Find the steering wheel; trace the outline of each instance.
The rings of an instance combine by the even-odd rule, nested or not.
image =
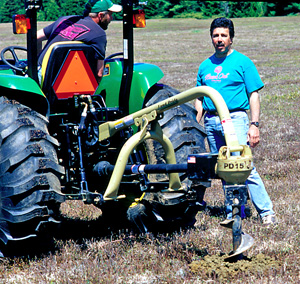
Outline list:
[[[105,58],[106,59],[111,59],[118,56],[123,56],[123,52],[117,52],[119,53],[115,53],[110,55]]]
[[[1,51],[1,59],[3,62],[4,63],[13,69],[20,72],[25,73],[25,70],[27,66],[27,61],[20,61],[15,51],[15,50],[19,50],[26,51],[27,53],[27,49],[25,47],[17,46],[8,46]],[[5,57],[5,53],[9,51],[13,57],[14,61],[15,61],[14,64],[11,64]]]

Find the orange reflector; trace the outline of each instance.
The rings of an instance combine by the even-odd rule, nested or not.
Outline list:
[[[13,33],[16,34],[26,34],[29,28],[31,27],[27,27],[27,22],[26,15],[24,14],[22,15],[14,15],[13,18]]]
[[[60,99],[64,99],[80,94],[88,94],[93,95],[98,85],[97,81],[88,63],[83,51],[76,51],[72,50],[74,51],[70,51],[53,85],[53,88],[59,100]]]
[[[137,28],[145,28],[146,26],[146,24],[145,13],[143,9],[137,9],[139,10],[134,10],[133,13],[133,26]]]

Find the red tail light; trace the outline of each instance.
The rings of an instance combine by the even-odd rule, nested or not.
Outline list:
[[[26,34],[30,28],[30,23],[28,17],[27,19],[25,14],[21,14],[23,15],[14,15],[13,18],[13,33],[16,34]]]
[[[133,13],[133,26],[137,28],[145,28],[146,26],[146,24],[145,13],[143,9],[137,9],[139,10],[134,10]]]

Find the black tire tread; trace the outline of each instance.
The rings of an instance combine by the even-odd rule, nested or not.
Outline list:
[[[193,106],[189,102],[166,111],[163,118],[159,120],[159,122],[165,135],[170,139],[174,147],[177,163],[186,163],[188,155],[205,152],[205,144],[204,140],[206,135],[203,126],[199,125],[196,120],[196,112]],[[165,163],[165,155],[162,146],[157,142],[149,139],[146,143],[146,147],[148,151],[150,163]],[[157,90],[152,97],[146,104],[146,107],[173,96],[179,93],[177,89],[164,85],[159,89]],[[157,175],[157,178],[161,180],[165,179],[165,175]]]
[[[0,104],[0,195],[0,239],[5,245],[10,241],[21,240],[36,236],[41,225],[50,222],[57,222],[55,220],[59,204],[65,200],[61,190],[59,177],[64,173],[64,169],[59,165],[55,148],[58,144],[57,140],[49,135],[47,127],[48,120],[43,116],[27,107],[5,97],[0,97]]]

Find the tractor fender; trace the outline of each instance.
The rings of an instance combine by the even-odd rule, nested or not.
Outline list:
[[[49,104],[47,99],[40,88],[40,87],[34,80],[29,77],[17,76],[19,75],[0,74],[0,92],[10,99],[13,99],[29,107],[47,117],[49,113]]]
[[[135,63],[134,68],[131,87],[129,102],[129,113],[135,112],[143,108],[144,99],[149,89],[160,80],[162,79],[164,75],[161,69],[157,66],[152,64],[144,63]],[[122,78],[123,62],[119,57],[118,59],[110,59],[105,62],[104,74],[100,84],[96,92],[98,94],[104,95],[107,108],[108,107],[119,107],[119,99],[120,87]]]
[[[149,89],[160,80],[162,79],[164,75],[162,71],[158,66],[151,64],[138,63],[134,65],[134,71],[133,75],[130,95],[129,102],[129,113],[132,113],[142,109],[143,108],[144,100]]]

